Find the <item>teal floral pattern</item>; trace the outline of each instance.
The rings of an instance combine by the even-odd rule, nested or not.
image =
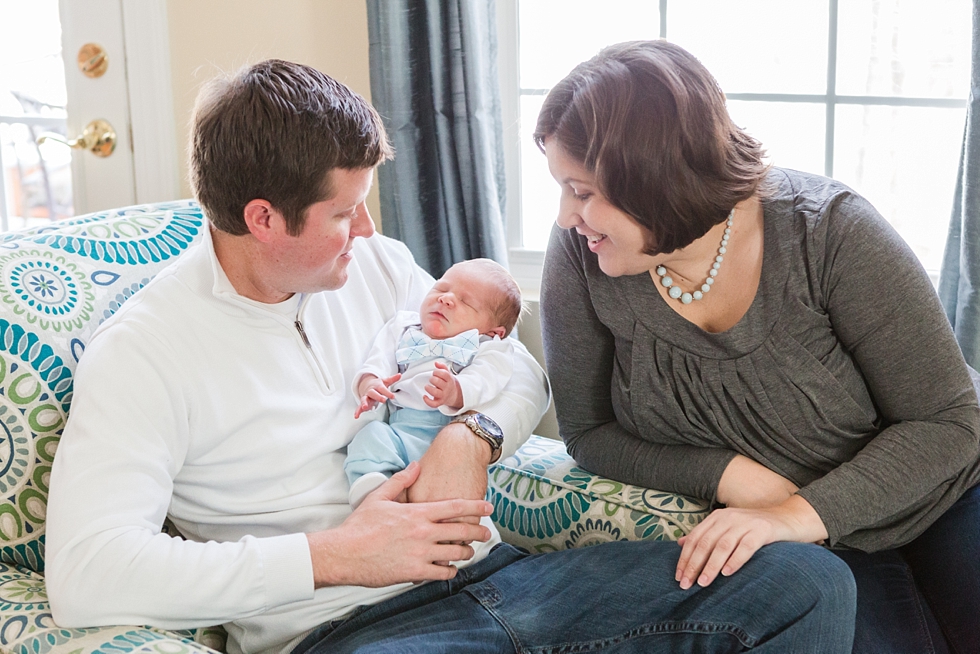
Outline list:
[[[200,210],[194,202],[173,202],[156,205],[144,205],[91,215],[43,227],[7,235],[0,239],[0,248],[17,241],[41,244],[51,249],[106,263],[124,266],[136,266],[166,262],[182,253],[199,236],[202,223]]]
[[[170,654],[224,649],[225,636],[221,627],[177,633],[135,626],[82,629],[60,629],[51,618],[44,586],[44,524],[51,465],[70,409],[74,369],[87,343],[100,324],[201,236],[205,218],[195,202],[184,201],[134,207],[89,215],[43,227],[0,235],[0,654],[73,654],[143,652]]]
[[[88,322],[92,312],[94,296],[91,290],[92,286],[78,266],[61,255],[48,251],[20,249],[0,255],[0,301],[29,324],[36,324],[43,330],[66,331],[79,330]]]
[[[488,498],[494,505],[493,518],[504,540],[534,552],[554,551],[618,540],[675,540],[687,533],[708,514],[708,503],[698,499],[636,487],[592,474],[579,467],[567,453],[562,442],[533,435],[516,454],[491,467]]]
[[[154,628],[124,626],[77,629],[60,628],[53,621],[47,600],[43,577],[32,571],[19,567],[0,564],[0,653],[37,654],[43,653],[64,654],[118,654],[137,651],[153,654],[202,654],[211,650],[225,651],[226,634],[221,627],[172,632]]]

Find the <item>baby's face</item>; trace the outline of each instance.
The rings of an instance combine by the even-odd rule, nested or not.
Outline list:
[[[482,334],[486,334],[498,327],[491,310],[492,300],[499,290],[485,275],[481,275],[478,267],[457,264],[448,270],[435,284],[425,297],[420,308],[422,331],[432,338],[447,338],[472,329],[477,329]]]

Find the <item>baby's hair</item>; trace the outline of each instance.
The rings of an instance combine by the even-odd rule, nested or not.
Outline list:
[[[494,260],[486,258],[478,258],[457,263],[456,265],[471,265],[480,266],[482,274],[498,288],[499,293],[495,299],[491,299],[489,309],[492,313],[496,322],[506,330],[505,337],[511,333],[523,312],[522,296],[518,284],[508,270]]]

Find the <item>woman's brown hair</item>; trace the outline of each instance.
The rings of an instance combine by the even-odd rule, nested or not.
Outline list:
[[[736,126],[728,115],[724,95],[714,78],[694,56],[678,46],[665,41],[633,41],[610,46],[577,67],[548,93],[539,114],[533,138],[543,151],[546,139],[556,139],[567,153],[595,175],[598,187],[611,203],[649,230],[646,254],[668,253],[688,245],[726,218],[735,204],[754,195],[766,171],[761,144]]]

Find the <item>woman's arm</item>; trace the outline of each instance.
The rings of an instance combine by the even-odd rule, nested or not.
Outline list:
[[[929,279],[908,246],[866,201],[854,194],[843,194],[828,206],[808,238],[807,260],[823,306],[841,343],[855,360],[886,426],[855,457],[800,490],[796,495],[776,506],[757,510],[724,509],[713,513],[680,541],[683,547],[676,574],[682,586],[707,585],[719,574],[732,574],[764,544],[780,540],[838,542],[867,551],[896,547],[915,539],[931,522],[922,513],[937,515],[959,497],[954,487],[963,469],[974,465],[977,458],[980,415],[972,382],[948,322]]]
[[[759,463],[741,454],[732,458],[721,477],[718,485],[717,500],[728,507],[739,508],[763,508],[776,506],[793,496],[799,489],[794,483]]]
[[[593,306],[583,258],[594,255],[582,251],[577,234],[555,227],[545,259],[541,293],[541,316],[545,357],[552,386],[560,432],[571,455],[583,467],[595,473],[636,485],[709,499],[715,499],[719,480],[735,453],[727,450],[681,445],[663,445],[631,433],[618,422],[614,413],[611,387],[615,354],[614,334],[599,320]]]
[[[874,550],[898,546],[915,538],[931,522],[910,517],[915,513],[956,501],[945,494],[966,467],[975,464],[980,444],[980,412],[971,379],[945,314],[928,277],[909,248],[868,202],[855,195],[845,195],[827,211],[810,240],[813,278],[819,281],[823,303],[837,336],[858,367],[886,427],[852,459],[799,491],[825,522],[832,545],[839,541],[859,549]]]

